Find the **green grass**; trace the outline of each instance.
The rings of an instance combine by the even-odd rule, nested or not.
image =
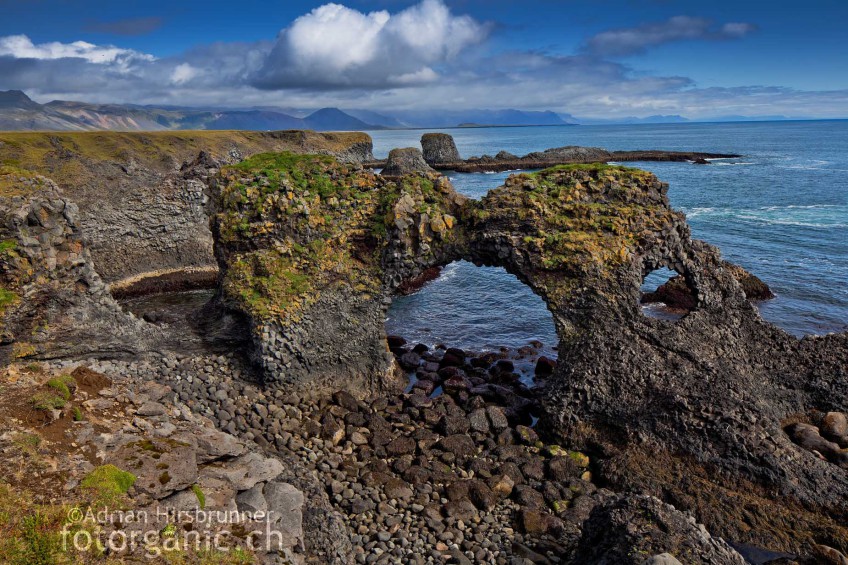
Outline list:
[[[74,379],[68,375],[64,375],[50,379],[46,384],[46,386],[54,390],[65,400],[70,400],[71,396],[71,387],[76,385]]]
[[[0,315],[12,304],[18,301],[19,298],[17,294],[2,287],[0,287]]]
[[[60,547],[60,538],[51,530],[50,521],[41,511],[22,517],[20,528],[21,532],[20,540],[22,547],[17,560],[13,560],[13,563],[24,565],[52,565],[57,562],[57,557]]]
[[[96,468],[83,479],[80,483],[80,487],[94,494],[96,501],[109,507],[111,507],[118,503],[133,485],[138,477],[130,473],[122,470],[110,464],[107,464]]]
[[[54,393],[43,391],[44,392],[39,392],[32,396],[31,401],[32,406],[37,410],[48,411],[55,409],[61,409],[66,405],[67,399]]]
[[[191,488],[196,496],[201,509],[205,509],[206,503],[206,499],[205,494],[202,490],[199,485],[195,484]]]
[[[299,194],[307,191],[318,194],[323,200],[335,194],[338,188],[331,176],[332,165],[337,162],[333,157],[322,155],[306,155],[287,152],[278,153],[261,153],[230,167],[230,170],[253,174],[257,177],[257,182],[253,184],[260,189],[260,196],[254,204],[261,207],[264,201],[264,195],[281,190],[291,190]],[[238,188],[245,198],[247,186],[241,184]]]
[[[640,169],[618,165],[613,165],[598,162],[598,163],[566,164],[553,166],[530,174],[533,176],[544,176],[556,171],[577,171],[600,172],[614,172],[614,171],[631,173],[634,172],[645,172]]]

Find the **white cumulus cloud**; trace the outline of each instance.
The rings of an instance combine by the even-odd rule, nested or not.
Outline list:
[[[199,76],[201,74],[201,70],[188,63],[181,63],[175,67],[170,77],[171,82],[178,85],[184,84]]]
[[[441,0],[425,0],[394,15],[385,10],[366,13],[337,4],[323,5],[300,17],[280,33],[277,42],[255,80],[256,86],[269,89],[306,86],[349,87],[364,86],[396,86],[429,82],[437,78],[436,65],[450,61],[466,48],[485,39],[489,32],[489,26],[465,15],[454,15]]]

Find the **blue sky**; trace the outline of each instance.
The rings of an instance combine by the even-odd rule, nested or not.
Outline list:
[[[848,2],[841,0],[779,1],[577,0],[418,0],[351,0],[334,5],[291,1],[263,2],[248,0],[217,2],[0,0],[0,89],[20,88],[41,102],[53,99],[186,105],[263,106],[310,108],[328,105],[374,109],[502,108],[547,109],[591,118],[680,114],[695,118],[733,114],[848,117]]]

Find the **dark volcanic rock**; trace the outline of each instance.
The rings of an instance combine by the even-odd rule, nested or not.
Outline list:
[[[0,288],[4,292],[0,315],[0,366],[9,363],[10,357],[21,359],[47,354],[56,357],[92,354],[137,353],[155,345],[158,332],[154,328],[123,312],[94,268],[80,220],[79,208],[49,179],[23,171],[13,172],[0,169],[0,239],[4,248],[0,251]]]
[[[421,144],[423,152],[423,157],[426,162],[431,165],[435,165],[445,163],[453,163],[461,160],[460,156],[452,136],[441,133],[424,133],[421,138]]]
[[[216,252],[221,268],[220,300],[250,321],[253,358],[268,386],[319,388],[326,384],[365,396],[391,385],[394,359],[387,350],[384,331],[385,309],[398,285],[428,269],[460,259],[507,269],[546,301],[560,337],[557,364],[541,392],[528,398],[513,382],[464,381],[466,352],[445,352],[437,379],[452,379],[445,396],[463,409],[473,401],[503,405],[486,409],[498,459],[518,464],[529,482],[539,467],[521,460],[510,425],[530,425],[532,415],[542,415],[536,430],[543,439],[594,453],[592,473],[612,487],[660,495],[695,514],[714,533],[739,542],[796,552],[809,542],[823,538],[839,550],[848,549],[848,474],[834,461],[794,443],[783,428],[804,414],[848,411],[848,334],[797,339],[763,321],[716,249],[692,239],[683,214],[670,209],[666,185],[649,173],[607,165],[577,165],[512,176],[478,203],[457,195],[444,177],[423,172],[392,179],[328,159],[285,155],[252,160],[217,175],[214,196],[221,208],[215,219]],[[641,315],[640,290],[644,274],[665,267],[680,273],[692,289],[693,310],[674,324]],[[419,418],[434,425],[447,413],[447,400],[434,402],[419,392],[405,407],[394,406],[386,426],[369,426],[373,450],[383,452],[402,427]],[[457,461],[478,453],[473,434],[458,432],[432,446],[436,463]],[[417,461],[404,471],[413,477],[447,474],[430,461]],[[535,158],[592,158],[594,151],[565,148]],[[571,470],[557,463],[556,477],[569,478]],[[250,417],[253,430],[261,431],[261,423]]]
[[[679,275],[673,277],[654,291],[643,293],[641,301],[645,303],[656,303],[661,302],[674,309],[689,311],[696,307],[697,300],[683,276]],[[765,300],[775,298],[769,286],[760,279],[739,266],[733,264],[723,260],[720,265],[729,272],[741,286],[746,297],[750,300]]]
[[[695,565],[746,565],[744,558],[722,539],[713,537],[683,513],[653,497],[631,495],[615,497],[595,507],[588,520],[583,526],[582,535],[574,559],[575,563],[642,565],[647,557],[667,553],[675,557],[679,562]]]
[[[388,177],[399,177],[411,173],[417,173],[421,172],[426,173],[434,172],[425,160],[420,150],[415,148],[398,148],[390,151],[385,167],[381,170],[381,175]]]

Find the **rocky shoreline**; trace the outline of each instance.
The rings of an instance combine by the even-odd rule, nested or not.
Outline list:
[[[559,165],[619,162],[690,162],[696,164],[708,164],[711,159],[737,158],[742,155],[728,153],[651,150],[611,151],[595,147],[568,146],[548,149],[544,151],[533,152],[523,156],[517,156],[506,151],[501,151],[494,156],[486,155],[462,159],[451,136],[447,134],[428,133],[423,135],[421,139],[423,158],[429,166],[441,171],[452,171],[464,173],[481,172],[494,172],[541,169]],[[389,160],[372,160],[365,162],[366,166],[381,169],[386,167]]]
[[[672,552],[685,560],[691,550],[705,563],[745,563],[734,551],[721,540],[687,539],[696,533],[692,519],[651,497],[621,497],[594,484],[588,455],[543,442],[532,426],[540,390],[528,389],[511,370],[513,359],[536,353],[541,343],[516,351],[471,355],[455,348],[415,346],[393,336],[394,354],[409,371],[416,356],[417,376],[409,391],[366,403],[343,391],[319,398],[266,389],[250,382],[250,370],[236,357],[164,357],[137,362],[89,360],[72,375],[102,375],[102,381],[120,383],[121,388],[96,391],[99,399],[82,403],[87,419],[96,419],[95,408],[128,394],[137,416],[119,439],[106,439],[115,446],[137,445],[139,438],[182,438],[171,423],[169,406],[184,407],[182,414],[194,414],[188,421],[211,422],[220,430],[213,443],[196,442],[217,449],[223,465],[235,470],[247,460],[248,444],[282,462],[253,468],[254,478],[241,485],[258,484],[260,493],[269,477],[287,486],[299,509],[286,519],[293,538],[282,552],[267,554],[262,562],[273,562],[276,554],[295,562],[338,563],[489,563],[508,564],[585,562],[585,555],[604,556],[581,525],[588,520],[605,521],[627,505],[628,528],[647,511],[663,524],[646,524],[638,549],[646,554]],[[169,503],[198,504],[195,495],[181,496],[170,487],[153,493],[132,486],[128,494],[131,504]],[[218,494],[219,505],[250,509],[256,487],[235,490],[230,501]],[[203,483],[204,470],[186,479],[171,467],[173,485]],[[542,356],[537,360],[536,377],[550,376],[556,363]],[[631,550],[614,542],[609,529],[604,531],[610,557]],[[58,362],[45,369],[52,373],[70,372],[77,365]],[[93,468],[84,464],[70,474],[72,483]],[[107,453],[104,460],[120,465],[120,459]],[[85,432],[77,431],[77,442],[85,443]],[[208,506],[214,493],[204,489]],[[445,393],[432,395],[434,387],[440,387]],[[138,484],[149,473],[140,470]],[[148,392],[140,396],[130,391],[140,389]],[[205,428],[198,438],[214,433]]]
[[[668,563],[840,563],[848,549],[848,478],[843,445],[848,445],[848,334],[796,339],[762,320],[750,300],[768,293],[761,281],[722,260],[717,249],[691,238],[684,216],[670,208],[666,185],[650,173],[601,163],[565,165],[511,177],[479,202],[461,196],[425,160],[454,155],[444,137],[427,138],[442,148],[394,150],[385,176],[364,167],[362,136],[316,138],[291,132],[239,143],[305,145],[295,152],[229,154],[227,139],[215,137],[217,157],[204,150],[165,172],[171,218],[186,210],[169,202],[186,201],[194,216],[176,231],[210,244],[205,254],[132,248],[146,238],[131,233],[114,244],[135,249],[123,267],[114,252],[90,250],[89,225],[115,216],[98,217],[89,194],[84,212],[68,194],[81,194],[84,183],[68,189],[29,169],[0,168],[0,302],[2,374],[0,449],[11,463],[0,476],[6,504],[26,509],[2,524],[13,533],[0,546],[3,559],[42,550],[59,556],[55,542],[71,508],[105,502],[119,507],[173,507],[277,513],[283,541],[271,550],[244,549],[256,537],[242,528],[230,539],[243,561],[201,561],[205,563]],[[539,344],[493,352],[470,352],[446,345],[433,348],[384,334],[385,310],[395,294],[416,289],[445,265],[459,259],[506,268],[545,300],[558,331],[557,360],[541,356]],[[118,305],[108,283],[127,295],[210,282],[209,256],[218,266],[213,299],[184,317],[135,316]],[[688,312],[675,322],[645,317],[640,287],[647,274],[664,266],[678,273],[662,299],[682,298]],[[214,354],[205,334],[216,324],[240,335]],[[113,201],[147,232],[153,229],[133,204]],[[172,537],[192,529],[179,520],[150,527]],[[595,160],[596,150],[568,148],[548,154]],[[132,178],[136,160],[98,163],[91,171],[117,166]],[[85,532],[112,532],[128,525],[110,521]],[[161,194],[162,177],[153,174],[147,195]],[[142,271],[140,256],[161,258]],[[97,270],[109,259],[106,283]],[[191,231],[202,218],[208,234]],[[137,277],[148,270],[163,277]]]

